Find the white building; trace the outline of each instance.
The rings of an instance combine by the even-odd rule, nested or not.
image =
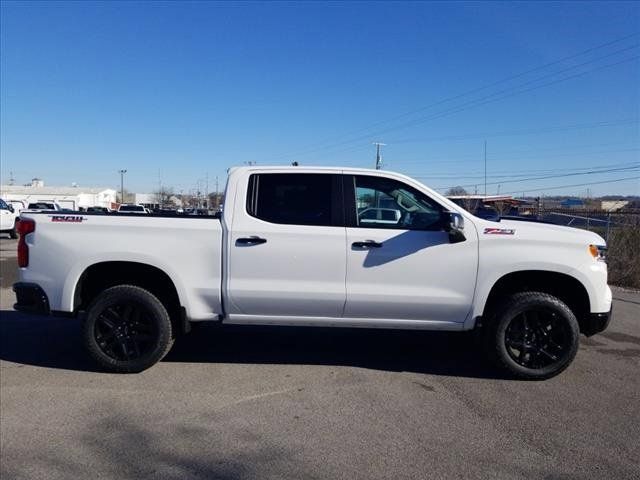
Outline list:
[[[26,204],[42,201],[56,202],[63,208],[75,210],[95,206],[111,208],[115,208],[116,200],[116,190],[109,188],[90,188],[74,186],[72,187],[50,187],[44,186],[44,182],[39,179],[34,179],[31,185],[26,186],[10,185],[0,185],[0,197],[6,201],[19,201]]]
[[[134,193],[134,203],[138,205],[155,205],[157,202],[157,195],[150,193]]]
[[[629,201],[623,200],[615,200],[613,201],[601,201],[601,209],[607,211],[614,212],[612,211],[617,211],[623,208],[629,204]]]

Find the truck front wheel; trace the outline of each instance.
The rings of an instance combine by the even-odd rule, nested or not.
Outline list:
[[[170,318],[164,305],[150,292],[140,287],[128,285],[119,285],[103,291],[89,306],[83,326],[83,341],[89,353],[102,368],[108,371],[130,373],[143,371],[161,360],[171,348],[173,342]]]
[[[559,299],[546,293],[538,292],[522,292],[510,296],[490,317],[487,330],[487,338],[490,354],[498,365],[517,378],[528,379],[545,379],[555,376],[568,367],[575,357],[579,346],[579,326],[575,316],[568,306]]]

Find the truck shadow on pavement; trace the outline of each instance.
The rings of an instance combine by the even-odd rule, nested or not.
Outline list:
[[[399,371],[463,377],[501,379],[505,377],[484,359],[481,350],[471,334],[465,333],[301,327],[222,326],[212,324],[195,325],[191,334],[178,338],[172,350],[163,361],[174,363],[188,362],[193,363],[291,364],[310,365],[349,366],[389,371]],[[0,311],[0,359],[14,363],[52,368],[85,371],[98,371],[81,346],[80,323],[77,319],[32,316],[13,311]]]
[[[464,333],[301,327],[222,326],[211,324],[194,326],[192,333],[178,339],[163,362],[286,364],[348,366],[390,371],[403,371],[441,375],[481,378],[503,378],[497,370],[484,361],[477,345],[470,334]],[[80,324],[77,319],[33,316],[10,310],[2,310],[0,314],[0,359],[20,364],[80,371],[98,371],[81,347]]]
[[[495,379],[504,378],[495,368],[483,359],[481,350],[471,334],[446,332],[306,327],[259,327],[200,325],[193,333],[178,340],[165,360],[169,362],[193,362],[320,365],[335,366],[348,366],[388,371],[401,371],[439,375]]]

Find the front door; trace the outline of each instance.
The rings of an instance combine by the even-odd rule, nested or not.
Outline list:
[[[467,227],[466,241],[451,244],[447,231],[443,230],[441,216],[444,207],[419,190],[402,182],[384,177],[363,175],[345,177],[345,193],[347,213],[347,297],[344,318],[362,317],[380,319],[424,320],[447,322],[463,322],[471,308],[476,280],[478,252],[477,235],[472,226]]]
[[[228,249],[228,310],[230,320],[239,322],[264,321],[266,317],[282,318],[321,317],[337,318],[341,316],[345,301],[346,250],[340,175],[331,173],[247,173],[248,179],[240,180],[239,185],[247,185],[246,191],[238,189]]]

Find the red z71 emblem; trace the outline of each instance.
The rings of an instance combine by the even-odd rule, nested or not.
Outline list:
[[[484,230],[484,234],[505,235],[514,235],[515,233],[515,229],[511,229],[491,228],[485,228]]]
[[[51,216],[51,221],[54,222],[58,222],[77,223],[81,222],[85,219],[81,216],[67,215],[55,215]]]

